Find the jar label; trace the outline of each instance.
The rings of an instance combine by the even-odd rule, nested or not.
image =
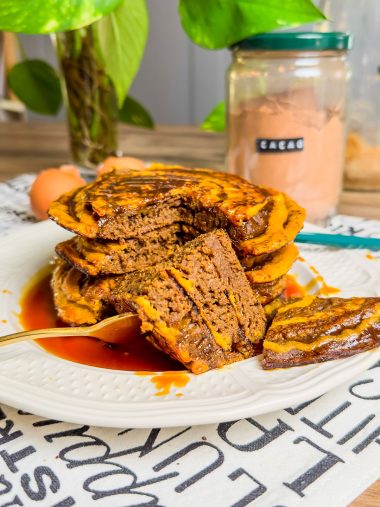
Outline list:
[[[256,146],[257,152],[264,153],[269,153],[292,152],[303,151],[304,147],[304,137],[298,138],[286,138],[280,139],[258,138],[256,140]]]

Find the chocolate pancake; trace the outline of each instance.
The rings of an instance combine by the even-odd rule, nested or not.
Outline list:
[[[264,341],[262,365],[264,369],[282,368],[320,362],[345,357],[380,346],[380,298],[321,298],[314,296],[307,296],[284,305],[279,308],[269,328]]]
[[[243,266],[250,265],[250,267],[246,268],[246,275],[251,284],[265,284],[273,282],[286,274],[290,269],[298,256],[298,250],[294,243],[290,243],[277,251],[265,256],[263,260],[262,257],[255,263],[255,257],[250,256],[250,258],[242,257],[240,260]]]
[[[263,305],[267,305],[280,296],[283,292],[285,288],[286,282],[286,276],[284,275],[270,282],[262,283],[255,283],[250,280],[251,287],[253,291],[259,302]]]
[[[57,254],[79,270],[92,276],[129,273],[161,262],[174,253],[176,247],[194,238],[200,234],[196,229],[185,226],[185,232],[180,224],[173,225],[154,230],[138,238],[133,238],[117,241],[94,240],[76,236],[57,245],[56,250]],[[239,258],[243,267],[250,266],[246,270],[246,275],[253,287],[273,287],[275,282],[287,273],[298,256],[298,250],[292,242],[276,252],[256,257],[250,256]],[[272,298],[278,295],[278,290]]]
[[[53,292],[54,302],[59,318],[67,324],[75,326],[93,324],[116,313],[114,309],[109,302],[110,296],[118,281],[118,277],[106,277],[94,278],[88,277],[63,260],[58,259],[54,269],[51,284]]]
[[[156,229],[180,222],[193,226],[201,232],[208,232],[220,228],[225,229],[235,244],[235,248],[246,254],[258,255],[275,251],[291,242],[302,227],[304,218],[304,210],[288,197],[271,189],[256,186],[236,176],[205,169],[187,169],[180,167],[165,167],[158,164],[144,170],[113,171],[104,175],[91,184],[65,194],[52,204],[49,210],[49,216],[60,225],[84,237],[111,240],[134,238]]]
[[[270,212],[266,229],[264,234],[260,234],[254,237],[238,242],[238,248],[242,255],[252,255],[256,256],[273,252],[278,250],[293,241],[298,232],[302,229],[305,217],[305,210],[302,208],[285,194],[281,193],[273,193],[273,205]]]
[[[148,267],[164,260],[174,253],[177,246],[183,243],[178,223],[149,232],[137,238],[133,238],[117,241],[92,240],[80,236],[76,236],[66,241],[59,243],[56,247],[57,254],[68,262],[74,267],[88,275],[93,276],[115,274],[124,274]]]

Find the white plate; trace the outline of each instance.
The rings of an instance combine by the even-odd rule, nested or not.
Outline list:
[[[314,398],[342,383],[369,367],[380,357],[379,349],[345,359],[283,370],[263,371],[257,357],[224,368],[197,376],[189,374],[189,381],[185,387],[172,389],[166,396],[159,396],[150,375],[140,376],[130,372],[103,369],[83,365],[64,360],[49,354],[32,342],[26,342],[0,348],[0,402],[40,415],[69,422],[112,427],[164,427],[213,423],[262,414]],[[7,237],[0,243],[0,292],[3,291],[0,306],[0,320],[6,320],[0,329],[2,336],[20,329],[18,317],[20,294],[27,280],[52,258],[54,245],[71,235],[52,223],[45,222],[30,227]],[[366,260],[363,251],[316,252],[311,251],[306,254],[321,271],[330,273],[329,283],[346,289],[343,295],[374,295],[380,286],[380,262]],[[297,261],[293,270],[301,283],[306,283],[314,276],[305,264]]]

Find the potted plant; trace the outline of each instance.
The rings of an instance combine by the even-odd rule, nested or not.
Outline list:
[[[13,67],[8,75],[9,84],[14,93],[32,110],[47,114],[56,114],[65,98],[73,161],[88,166],[94,165],[117,149],[116,120],[153,128],[153,120],[147,111],[127,94],[142,60],[148,32],[148,16],[145,0],[90,0],[83,2],[71,0],[13,0],[0,10],[0,30],[36,34],[53,34],[61,70],[60,77],[51,66],[41,60],[24,60]],[[310,0],[218,0],[179,0],[179,12],[183,29],[195,43],[208,49],[219,49],[227,47],[239,40],[253,34],[325,19],[321,13]]]

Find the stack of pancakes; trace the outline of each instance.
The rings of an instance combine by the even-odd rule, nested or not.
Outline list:
[[[56,250],[60,258],[53,274],[53,288],[56,307],[62,320],[72,325],[91,324],[115,312],[111,304],[111,294],[127,273],[133,273],[163,261],[175,253],[180,246],[204,233],[223,228],[228,235],[252,288],[260,303],[265,305],[281,294],[284,288],[286,274],[299,254],[293,242],[303,225],[305,211],[286,195],[271,189],[256,186],[237,176],[205,169],[189,169],[156,164],[144,170],[126,170],[107,173],[91,184],[66,194],[51,205],[48,215],[60,225],[76,234],[72,239],[58,244]]]

